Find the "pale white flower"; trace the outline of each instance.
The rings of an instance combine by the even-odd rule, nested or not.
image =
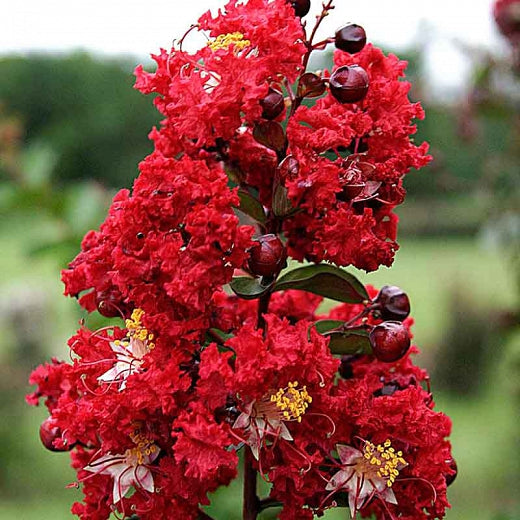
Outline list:
[[[132,314],[131,318],[126,320],[127,336],[126,340],[116,340],[109,343],[112,350],[116,355],[115,365],[97,378],[99,382],[112,384],[113,383],[119,384],[119,391],[125,390],[126,385],[126,381],[129,376],[135,373],[140,373],[143,359],[148,352],[154,348],[153,337],[141,323],[144,312],[140,309],[135,309]]]
[[[159,455],[159,448],[149,440],[142,440],[142,436],[139,435],[134,442],[137,444],[135,448],[129,449],[123,454],[115,454],[109,453],[89,463],[84,469],[92,473],[110,475],[113,479],[113,503],[115,504],[123,498],[132,486],[139,489],[153,493],[155,489],[153,475],[149,466]]]
[[[266,437],[279,438],[289,441],[293,439],[285,423],[291,421],[300,421],[307,408],[312,401],[305,387],[298,389],[296,381],[288,384],[287,388],[280,388],[277,392],[270,394],[259,400],[249,403],[233,425],[233,429],[242,429],[245,441],[250,447],[255,458],[259,460],[259,451]]]
[[[97,378],[99,382],[110,383],[115,383],[119,384],[119,391],[125,390],[126,384],[126,380],[130,375],[140,372],[144,357],[148,351],[145,344],[141,340],[131,338],[130,341],[114,341],[109,343],[112,350],[116,355],[116,361],[112,368],[111,368]]]
[[[351,517],[356,519],[356,514],[375,496],[384,501],[393,504],[398,504],[395,495],[391,487],[396,478],[399,474],[399,470],[408,465],[400,452],[395,452],[388,439],[383,445],[375,445],[369,442],[365,443],[362,451],[348,445],[336,445],[337,450],[341,463],[341,467],[328,482],[325,489],[334,493],[338,491],[347,492]]]

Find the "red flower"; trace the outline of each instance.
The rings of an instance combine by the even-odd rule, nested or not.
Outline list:
[[[368,44],[357,54],[335,52],[334,72],[356,71],[355,93],[336,90],[309,106],[302,104],[304,95],[322,96],[330,75],[317,76],[305,70],[313,45],[292,4],[286,0],[231,0],[215,17],[206,12],[192,29],[206,31],[209,42],[195,54],[183,51],[182,46],[157,54],[154,74],[137,69],[136,88],[157,95],[154,102],[165,119],[151,132],[155,151],[142,162],[132,190],[121,190],[115,197],[103,225],[83,238],[82,250],[63,273],[66,294],[75,297],[88,312],[97,310],[106,318],[124,318],[124,326],[108,326],[93,332],[83,325],[69,341],[71,363],[53,361],[36,369],[29,379],[38,389],[26,398],[31,405],[43,398],[49,411],[47,446],[69,450],[85,499],[71,510],[82,519],[106,520],[111,514],[136,515],[142,520],[197,519],[210,494],[236,477],[239,450],[247,451],[246,464],[272,483],[271,498],[283,503],[282,520],[308,519],[343,500],[355,514],[418,520],[442,517],[447,506],[446,481],[454,472],[448,437],[450,420],[434,410],[426,373],[409,360],[415,348],[393,363],[381,363],[372,355],[333,356],[329,339],[314,327],[323,298],[299,289],[280,291],[279,271],[285,268],[287,252],[296,260],[328,261],[373,270],[392,263],[396,248],[397,219],[392,210],[404,200],[403,175],[428,163],[427,145],[415,146],[409,137],[415,132],[413,118],[423,118],[421,107],[408,101],[409,84],[401,80],[406,64]],[[375,302],[355,300],[357,304],[342,304],[323,317],[347,322],[339,332],[352,325],[369,330],[385,315]],[[316,289],[312,280],[286,279],[291,287]],[[234,273],[247,271],[249,280],[233,280]],[[260,502],[246,499],[251,515]],[[406,318],[402,324],[404,336],[414,320]],[[378,290],[368,287],[369,299],[374,299]],[[332,9],[328,2],[319,21]],[[325,274],[333,281],[333,268]]]
[[[162,335],[175,337],[190,330],[201,329],[209,312],[207,303],[216,289],[231,279],[233,268],[241,266],[247,257],[246,250],[250,243],[251,228],[240,225],[232,210],[232,205],[238,205],[236,194],[227,187],[227,179],[223,171],[215,165],[209,167],[202,161],[168,159],[156,153],[147,158],[141,165],[141,174],[135,183],[133,193],[122,191],[115,198],[107,219],[99,231],[90,233],[83,242],[83,250],[63,274],[67,294],[74,295],[91,288],[95,294],[114,286],[121,295],[123,306],[130,302],[146,311],[149,326]],[[83,297],[80,302],[91,302]]]
[[[391,210],[403,200],[402,178],[412,168],[419,168],[428,163],[427,145],[415,146],[409,138],[416,130],[411,120],[425,116],[419,104],[412,104],[408,99],[409,83],[401,81],[406,64],[392,55],[386,56],[370,43],[360,52],[353,55],[338,50],[334,55],[336,67],[358,63],[369,73],[370,85],[367,96],[359,103],[341,104],[330,95],[317,101],[313,107],[301,106],[289,122],[288,133],[290,151],[299,164],[297,173],[285,181],[294,206],[304,208],[305,212],[285,221],[284,228],[287,234],[290,255],[298,259],[308,258],[313,261],[329,260],[341,265],[351,264],[369,271],[374,270],[380,265],[391,265],[397,246],[395,241],[397,219]],[[341,150],[347,148],[354,152],[347,160],[343,159]]]

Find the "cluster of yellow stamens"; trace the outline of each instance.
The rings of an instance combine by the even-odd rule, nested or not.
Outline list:
[[[270,402],[275,404],[282,414],[284,420],[296,420],[301,423],[302,416],[306,411],[309,405],[312,401],[312,397],[308,393],[305,386],[300,389],[297,388],[299,382],[295,381],[289,383],[287,388],[280,388],[276,393],[271,395]]]
[[[151,440],[141,433],[138,428],[130,437],[136,446],[133,448],[127,450],[125,454],[128,460],[130,460],[133,465],[141,465],[145,463],[145,458],[157,452],[160,449]]]
[[[214,51],[222,49],[228,49],[232,44],[235,53],[239,52],[250,45],[252,43],[248,40],[244,39],[244,35],[238,31],[233,33],[222,34],[213,40],[209,41],[207,45]]]
[[[125,322],[127,331],[127,336],[131,339],[135,339],[144,342],[149,350],[153,349],[155,345],[152,340],[154,339],[154,335],[152,334],[143,326],[141,321],[144,314],[144,310],[138,308],[133,311],[130,319],[126,319]]]
[[[388,487],[391,487],[399,474],[399,469],[408,464],[402,456],[404,454],[400,451],[396,451],[391,445],[391,441],[387,439],[383,445],[375,445],[372,443],[367,441],[364,446],[363,455],[367,462],[376,469],[377,467],[377,476],[385,479]]]

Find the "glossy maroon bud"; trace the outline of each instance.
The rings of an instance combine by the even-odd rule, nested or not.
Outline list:
[[[312,98],[320,96],[326,91],[326,85],[324,80],[318,75],[313,73],[307,72],[301,76],[298,83],[297,94],[298,97],[303,98],[305,97]]]
[[[349,53],[356,53],[362,50],[366,43],[366,35],[365,30],[361,26],[354,24],[348,24],[337,30],[335,34],[335,45],[337,48]]]
[[[396,286],[383,286],[380,291],[375,300],[375,303],[379,305],[379,311],[383,320],[391,320],[402,321],[407,318],[410,312],[410,302],[406,293],[400,288]]]
[[[304,17],[309,12],[311,4],[311,0],[289,0],[291,4],[295,11],[296,16],[300,17]]]
[[[373,349],[373,353],[378,360],[385,362],[393,362],[399,360],[406,354],[410,346],[410,337],[408,331],[404,325],[397,321],[386,321],[374,327],[369,336],[371,344]]]
[[[259,102],[263,109],[262,113],[262,117],[265,119],[272,120],[277,118],[283,111],[285,107],[284,98],[281,92],[273,88],[269,88],[269,91],[266,97]]]
[[[116,290],[108,290],[104,291],[100,291],[96,293],[96,306],[99,313],[103,316],[109,318],[120,317],[126,307],[122,301],[122,295]]]
[[[451,457],[450,459],[446,460],[446,462],[449,466],[450,469],[454,471],[454,473],[445,476],[446,484],[448,486],[450,486],[455,480],[458,474],[458,468],[455,460]]]
[[[55,426],[50,416],[41,425],[39,431],[40,438],[42,443],[48,450],[56,452],[69,451],[70,447],[63,442],[62,443],[62,447],[56,447],[53,442],[57,439],[61,439],[62,433],[59,427]]]
[[[256,239],[256,243],[251,248],[249,253],[250,255],[248,262],[249,268],[253,274],[261,276],[270,277],[277,275],[286,265],[287,254],[285,246],[277,236],[273,234],[267,234]]]
[[[368,75],[364,69],[358,65],[339,67],[331,76],[329,80],[329,85],[331,93],[340,103],[353,103],[362,100],[367,94],[369,86],[369,80]]]

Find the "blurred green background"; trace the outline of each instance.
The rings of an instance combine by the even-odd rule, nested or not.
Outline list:
[[[451,520],[520,520],[519,406],[520,402],[520,334],[518,325],[520,265],[519,168],[520,130],[519,111],[504,85],[519,85],[506,65],[490,55],[475,60],[474,76],[463,98],[444,102],[429,98],[422,85],[422,53],[421,48],[408,51],[414,99],[421,99],[428,113],[415,140],[429,140],[435,160],[423,171],[407,177],[408,198],[401,208],[400,245],[393,269],[359,276],[368,283],[399,285],[410,294],[416,320],[415,339],[423,352],[417,361],[432,370],[432,385],[438,408],[453,417],[453,449],[460,473],[448,494],[454,507],[446,517]],[[150,100],[132,90],[134,59],[101,59],[82,52],[59,56],[45,55],[11,56],[0,58],[0,243],[4,252],[0,257],[0,415],[0,519],[57,520],[72,518],[68,508],[81,494],[64,487],[75,479],[66,454],[49,453],[39,444],[38,425],[47,415],[44,408],[32,409],[24,404],[29,371],[52,355],[67,359],[66,341],[84,316],[75,302],[61,296],[60,270],[76,255],[83,233],[100,225],[115,189],[130,186],[137,173],[137,163],[152,150],[146,134],[160,120]],[[240,482],[218,493],[210,512],[219,519],[240,519]],[[349,518],[344,510],[327,514],[325,518]]]

